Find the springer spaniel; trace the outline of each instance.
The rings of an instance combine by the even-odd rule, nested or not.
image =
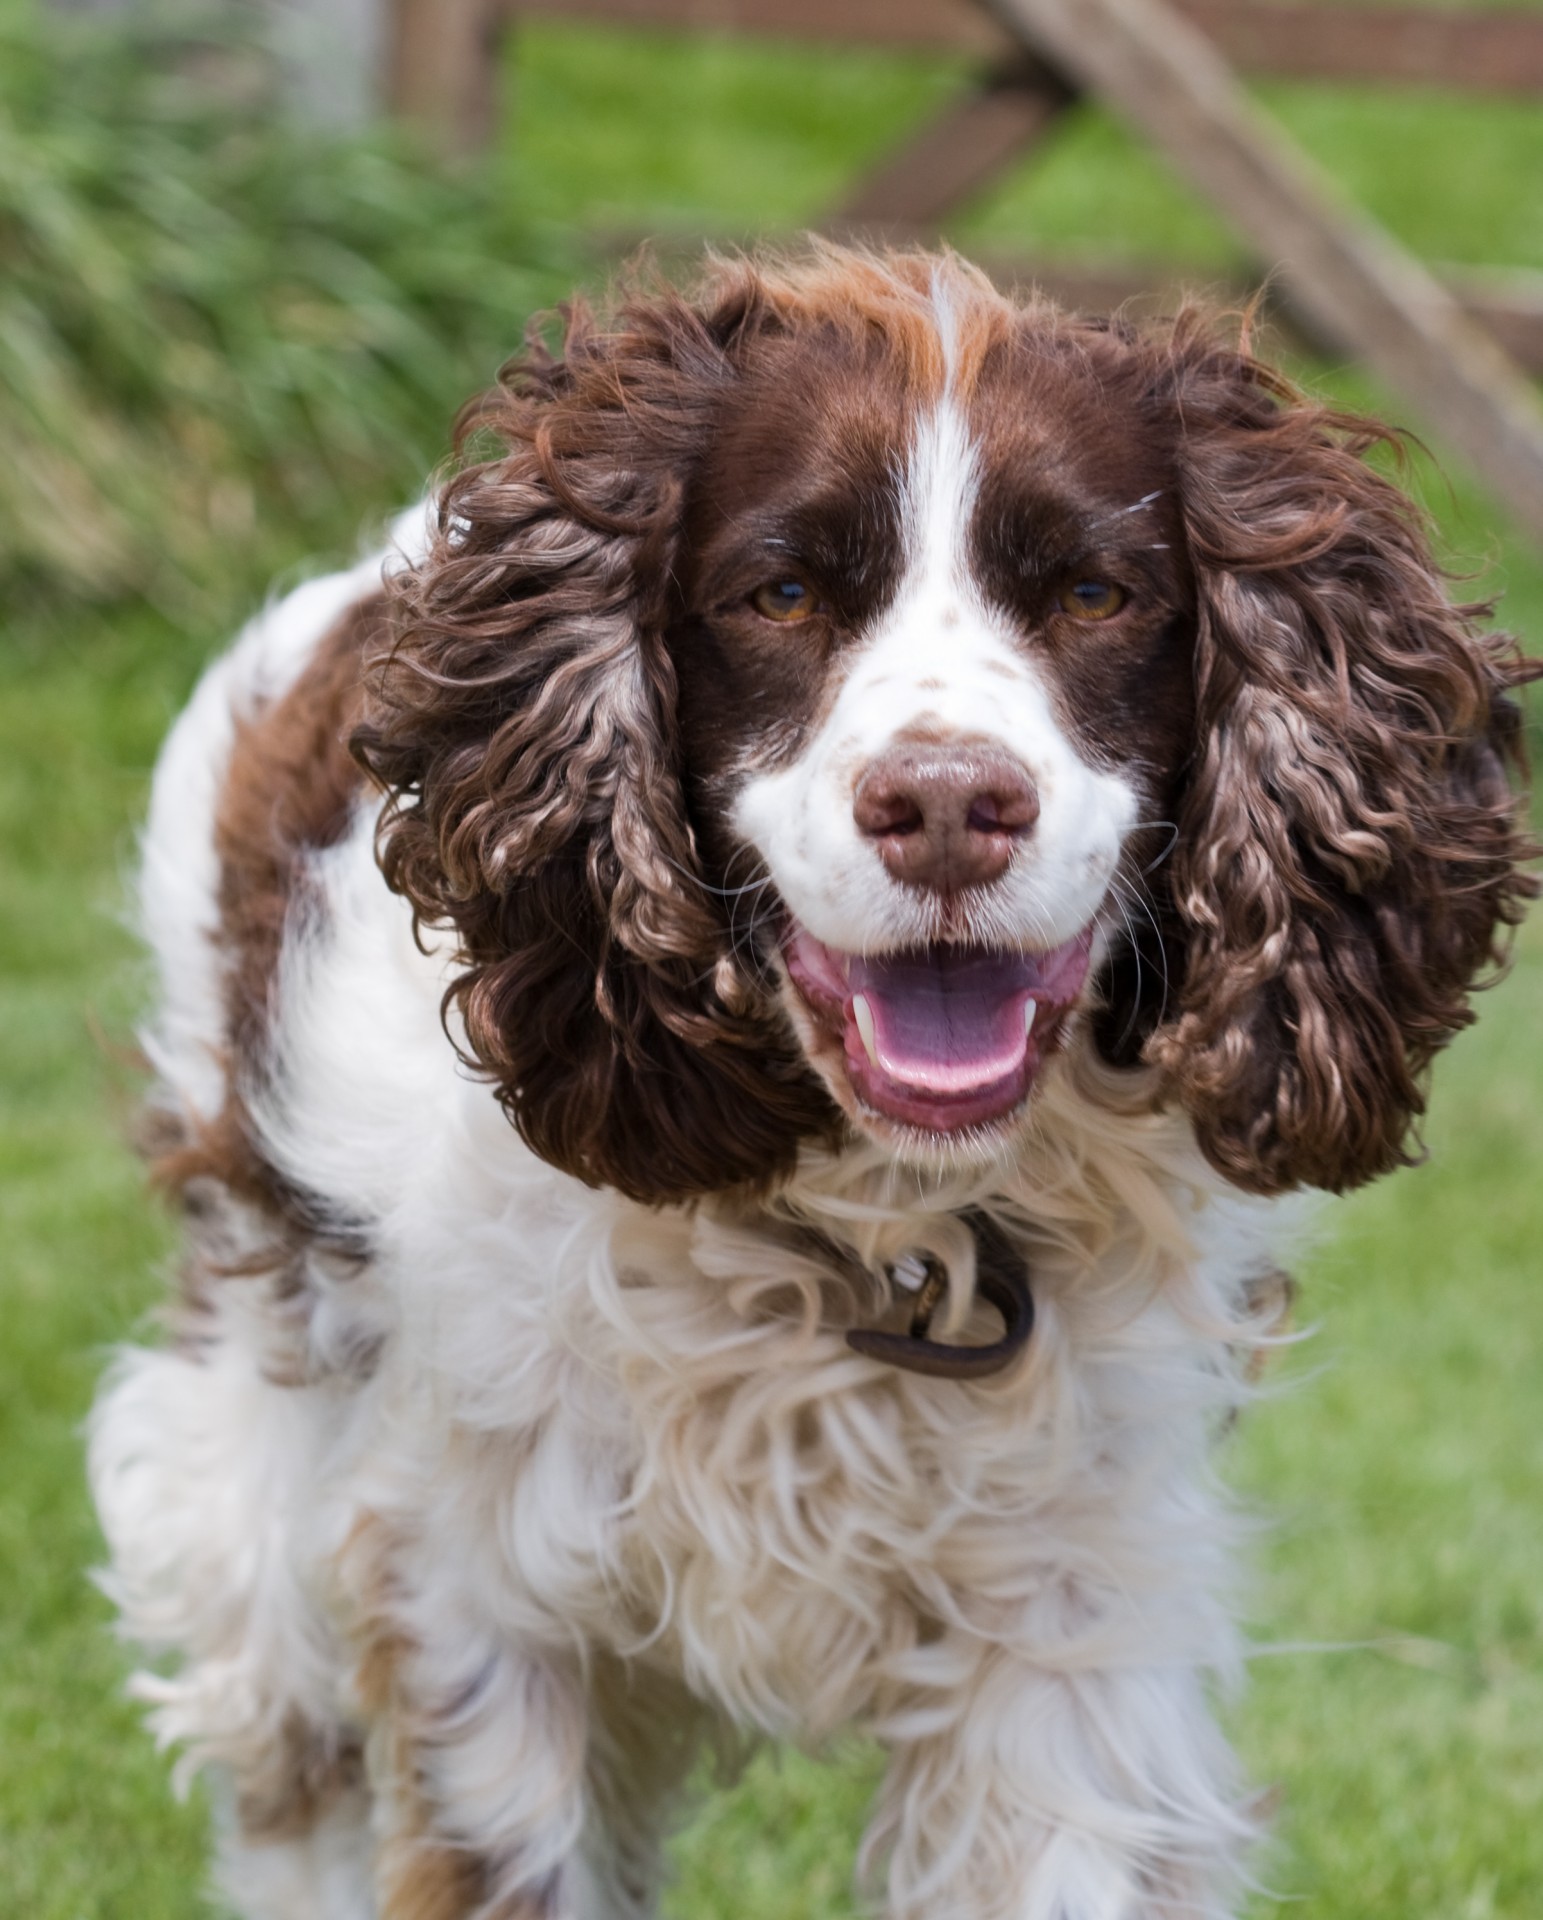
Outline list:
[[[381,556],[277,604],[208,673],[163,753],[145,846],[143,915],[162,975],[154,1152],[189,1222],[169,1344],[123,1356],[97,1410],[93,1473],[126,1630],[158,1658],[137,1683],[160,1734],[215,1783],[224,1893],[245,1920],[630,1920],[655,1911],[661,1831],[712,1728],[812,1742],[857,1727],[889,1754],[862,1861],[894,1920],[1162,1920],[1233,1913],[1255,1822],[1208,1703],[1240,1661],[1228,1590],[1232,1520],[1211,1453],[1279,1324],[1297,1188],[1347,1189],[1406,1160],[1425,1073],[1533,889],[1512,792],[1520,657],[1446,596],[1416,511],[1362,457],[1384,434],[1312,404],[1192,315],[1151,330],[1008,301],[959,260],[816,250],[797,261],[718,264],[692,298],[653,290],[603,324],[575,307],[559,357],[534,345],[465,422],[474,455]]]

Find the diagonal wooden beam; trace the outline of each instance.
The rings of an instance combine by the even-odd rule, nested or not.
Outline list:
[[[931,227],[994,181],[1003,169],[1040,143],[1076,98],[1074,89],[1039,59],[1023,56],[995,64],[969,89],[861,180],[827,223],[838,230]]]
[[[1369,218],[1341,200],[1324,174],[1253,104],[1215,47],[1163,0],[982,0],[990,12],[1030,52],[1044,58],[1139,129],[1230,222],[1265,264],[1276,267],[1287,299],[1311,330],[1361,358],[1482,477],[1523,525],[1543,537],[1543,409],[1524,378],[1429,271]]]
[[[1533,270],[1454,267],[1443,270],[1443,280],[1465,309],[1478,320],[1518,366],[1536,380],[1543,380],[1543,274]]]

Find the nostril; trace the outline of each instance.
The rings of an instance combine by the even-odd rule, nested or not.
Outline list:
[[[922,832],[926,824],[925,810],[913,794],[865,781],[859,789],[854,806],[854,817],[860,830],[869,837],[885,838],[893,836],[906,837]]]
[[[1025,780],[1014,779],[1012,782],[972,796],[966,816],[966,826],[970,831],[985,834],[1023,835],[1035,824],[1039,813],[1038,795],[1032,785]]]

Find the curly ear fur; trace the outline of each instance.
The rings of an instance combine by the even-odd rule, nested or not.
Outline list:
[[[456,928],[465,965],[447,998],[459,1008],[473,1061],[496,1078],[507,1113],[538,1155],[581,1178],[655,1203],[780,1174],[803,1137],[832,1129],[836,1113],[789,1043],[765,983],[739,955],[700,866],[674,751],[674,672],[663,643],[679,482],[714,389],[731,374],[724,343],[745,320],[742,300],[709,320],[668,294],[626,308],[607,334],[579,307],[570,313],[560,362],[535,345],[463,419],[460,438],[493,435],[503,451],[451,478],[439,501],[437,533],[426,562],[394,583],[396,645],[375,673],[375,714],[355,735],[355,753],[394,796],[382,823],[381,865],[423,922]]]
[[[1405,1142],[1423,1106],[1422,1075],[1435,1053],[1472,1017],[1466,997],[1538,887],[1517,865],[1531,855],[1506,773],[1522,761],[1520,715],[1505,690],[1530,675],[1508,637],[1479,630],[1483,608],[1450,605],[1416,508],[1361,457],[1393,437],[1375,424],[1309,406],[1245,355],[1222,352],[1181,323],[1169,368],[1181,424],[1186,519],[1198,599],[1196,670],[1199,745],[1179,817],[1180,839],[1165,881],[1185,956],[1177,1007],[1146,1045],[1195,1119],[1201,1144],[1214,1166],[1243,1187],[1270,1194],[1300,1183],[1344,1190],[1410,1158]]]

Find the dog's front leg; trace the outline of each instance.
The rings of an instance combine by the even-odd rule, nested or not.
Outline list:
[[[367,1767],[376,1798],[378,1920],[577,1920],[583,1906],[578,1853],[585,1817],[586,1714],[583,1689],[572,1647],[528,1645],[482,1616],[457,1569],[387,1523],[373,1519],[359,1528],[344,1564],[357,1661],[353,1686],[367,1734]]]
[[[889,1920],[1179,1920],[1222,1920],[1231,1913],[1239,1860],[1254,1832],[1235,1798],[1232,1759],[1212,1720],[1202,1678],[1185,1666],[1050,1670],[1000,1646],[979,1648],[948,1636],[922,1653],[938,1684],[915,1691],[884,1727],[893,1757],[865,1845],[865,1860],[887,1859]]]

